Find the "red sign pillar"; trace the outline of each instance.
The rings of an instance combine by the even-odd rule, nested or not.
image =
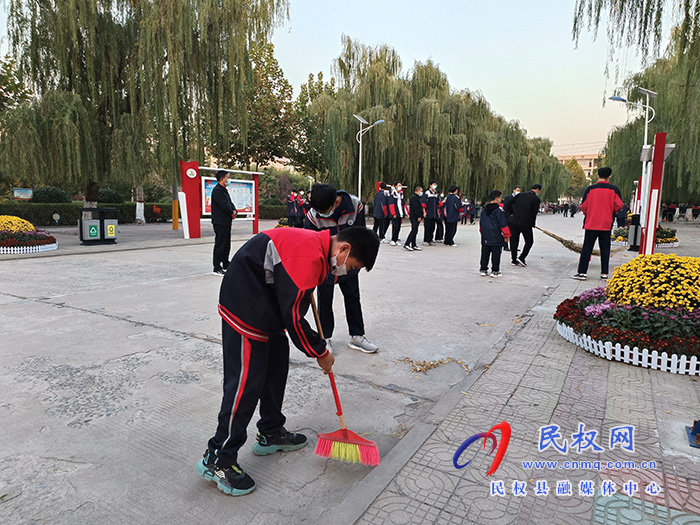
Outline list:
[[[649,187],[648,202],[648,208],[646,216],[646,222],[643,226],[639,253],[642,255],[650,255],[654,253],[656,235],[656,231],[658,224],[662,183],[666,148],[666,133],[657,133],[655,137],[653,150],[652,171]]]
[[[201,238],[201,227],[200,223],[201,213],[201,180],[198,162],[188,162],[180,161],[180,168],[182,189],[185,194],[186,202],[186,208],[182,210],[183,225],[188,233],[190,238]]]

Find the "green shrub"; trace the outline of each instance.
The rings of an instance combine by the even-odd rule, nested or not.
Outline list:
[[[100,188],[98,202],[103,203],[124,203],[124,197],[118,191],[108,188]]]
[[[260,205],[271,206],[278,206],[282,203],[281,202],[278,198],[274,197],[269,197],[261,200]]]
[[[70,203],[71,199],[69,194],[63,190],[49,186],[38,188],[33,190],[32,203]]]
[[[278,205],[274,206],[268,205],[259,205],[259,219],[279,219],[286,216],[287,209],[286,205]]]
[[[80,209],[84,206],[83,202],[54,204],[6,202],[0,204],[0,215],[6,215],[17,216],[30,222],[37,227],[46,227],[54,225],[53,213],[61,214],[61,226],[77,226],[80,215]],[[129,203],[113,204],[99,207],[115,208],[119,211],[115,215],[109,214],[107,218],[114,217],[122,224],[135,222],[136,203],[130,202]],[[156,204],[161,210],[161,214],[156,214],[153,210],[154,203],[144,203],[144,215],[147,222],[155,222],[159,220],[170,220],[172,215],[172,204]]]

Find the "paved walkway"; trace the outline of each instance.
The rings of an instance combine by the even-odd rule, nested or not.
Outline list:
[[[699,523],[700,451],[686,447],[684,427],[698,417],[698,382],[691,378],[606,362],[569,344],[557,335],[551,315],[559,301],[602,283],[570,281],[577,257],[539,232],[527,269],[503,265],[503,279],[479,278],[477,227],[460,226],[455,249],[438,245],[417,253],[383,245],[375,269],[361,277],[367,335],[381,347],[372,357],[348,350],[340,294],[336,294],[336,374],[349,427],[377,442],[383,462],[375,469],[317,458],[309,447],[293,454],[253,457],[248,445],[241,450],[241,462],[259,486],[247,497],[231,499],[194,474],[194,466],[213,428],[221,392],[220,321],[215,309],[219,280],[210,274],[211,228],[204,228],[205,239],[186,241],[168,225],[124,225],[117,246],[80,246],[73,228],[56,229],[60,250],[31,256],[0,256],[0,523],[103,524],[278,523]],[[292,427],[311,436],[338,427],[327,381],[314,364],[293,350],[284,410]],[[465,439],[505,419],[514,431],[505,458],[492,480],[485,475],[491,462],[475,444],[462,456],[473,463],[459,471],[451,463],[456,449]],[[606,451],[562,454],[537,449],[539,427],[555,423],[570,442],[580,423],[601,433],[598,442]],[[655,470],[610,469],[569,471],[523,467],[523,461],[656,461]],[[606,436],[614,425],[635,425],[635,453],[607,450]],[[580,221],[545,215],[540,222],[543,228],[581,242]],[[700,256],[700,226],[681,224],[679,254]],[[614,495],[578,496],[578,481],[616,483]],[[411,373],[408,361],[449,362],[423,373]],[[250,237],[250,223],[234,231],[234,249]],[[570,481],[573,495],[556,495],[556,481]],[[639,480],[635,498],[621,494],[628,480]],[[504,497],[490,496],[490,481],[503,481]],[[526,483],[526,497],[511,495],[513,481]],[[662,489],[655,499],[642,494],[652,480]],[[538,481],[549,481],[550,495],[535,495]],[[629,260],[629,252],[617,252],[614,264]]]
[[[401,523],[494,523],[554,523],[679,524],[700,523],[700,449],[689,448],[685,428],[700,417],[698,378],[653,371],[601,359],[563,340],[558,334],[552,316],[558,303],[600,283],[595,281],[581,282],[564,278],[557,283],[553,292],[544,294],[540,303],[529,311],[520,329],[510,334],[491,365],[474,382],[472,378],[459,387],[459,399],[447,415],[436,413],[415,444],[415,452],[358,519],[358,524]],[[513,434],[504,461],[493,477],[485,477],[493,460],[475,445],[462,455],[460,464],[472,458],[472,464],[460,471],[452,464],[455,451],[466,438],[489,429],[500,421],[509,422]],[[571,444],[582,423],[585,432],[598,431],[596,442],[604,450],[561,453],[552,446],[540,453],[540,428],[556,425],[562,438]],[[634,452],[622,451],[619,443],[612,451],[608,441],[611,427],[634,426]],[[680,225],[685,246],[672,250],[678,254],[699,256],[697,229]],[[580,495],[579,482],[591,481],[596,493]],[[587,468],[567,469],[564,461],[588,462]],[[624,253],[614,254],[612,267],[621,264]],[[536,461],[555,461],[557,465],[524,465]],[[514,481],[526,494],[514,496]],[[642,462],[655,462],[642,470]],[[593,262],[589,275],[598,270]],[[504,495],[491,495],[502,488]],[[390,453],[400,454],[400,446]],[[633,461],[637,469],[628,468]]]

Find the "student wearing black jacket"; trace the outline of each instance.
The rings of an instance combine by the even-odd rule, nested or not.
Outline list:
[[[444,244],[450,246],[457,246],[454,242],[454,237],[456,233],[460,216],[464,211],[462,207],[461,200],[457,194],[459,187],[453,184],[449,189],[447,198],[444,205],[445,221],[445,235]]]
[[[506,213],[511,216],[508,224],[511,234],[510,245],[512,265],[526,267],[526,259],[534,243],[533,228],[536,223],[536,219],[539,212],[540,202],[539,195],[541,191],[541,185],[537,184],[532,186],[530,191],[519,194],[508,202],[506,206]],[[519,237],[522,233],[524,241],[524,247],[518,258]]]
[[[501,277],[500,268],[501,253],[504,242],[508,241],[510,234],[506,214],[500,205],[502,193],[498,190],[493,189],[489,194],[490,202],[482,209],[479,226],[481,239],[481,250],[480,275],[484,277],[488,275],[488,267],[489,259],[491,259],[491,277],[497,278]]]
[[[380,240],[384,240],[386,231],[388,224],[388,211],[385,192],[386,186],[386,182],[380,182],[380,188],[375,196],[373,208],[373,214],[374,220],[373,231],[379,235]]]
[[[227,172],[223,171],[216,172],[217,183],[212,191],[211,198],[211,218],[213,227],[215,234],[215,239],[213,253],[213,275],[223,276],[229,264],[229,257],[231,241],[231,221],[237,216],[237,211],[226,188],[227,183],[229,176]]]
[[[349,347],[367,353],[375,353],[379,349],[365,337],[365,329],[360,299],[359,278],[359,271],[349,271],[347,275],[329,276],[318,288],[319,315],[325,338],[331,339],[335,325],[333,307],[334,286],[337,283],[344,297],[346,317],[350,336]],[[316,183],[312,188],[310,203],[311,207],[306,217],[305,228],[316,230],[330,230],[331,236],[352,226],[366,226],[364,206],[358,197],[341,190],[336,190],[332,185]]]
[[[411,224],[411,230],[404,245],[404,249],[411,251],[421,251],[421,248],[417,246],[416,239],[420,223],[423,219],[425,213],[421,199],[423,192],[423,187],[417,186],[409,201],[409,217]]]

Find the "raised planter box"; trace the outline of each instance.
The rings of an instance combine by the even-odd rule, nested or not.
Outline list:
[[[637,347],[631,348],[627,345],[623,346],[619,343],[606,342],[593,340],[590,336],[577,333],[567,325],[557,322],[557,331],[566,340],[597,356],[608,360],[622,362],[633,365],[683,375],[700,376],[700,360],[694,356],[689,358],[685,355],[669,354],[665,352],[651,351],[645,348],[641,350]]]
[[[657,243],[655,244],[655,248],[673,248],[678,247],[680,243],[679,242],[676,242],[672,243]],[[611,244],[613,246],[628,246],[628,242],[627,241],[621,242],[616,241],[612,241]]]
[[[35,246],[27,246],[5,247],[0,247],[0,255],[13,254],[23,254],[45,252],[55,250],[59,247],[57,243],[48,244]]]

